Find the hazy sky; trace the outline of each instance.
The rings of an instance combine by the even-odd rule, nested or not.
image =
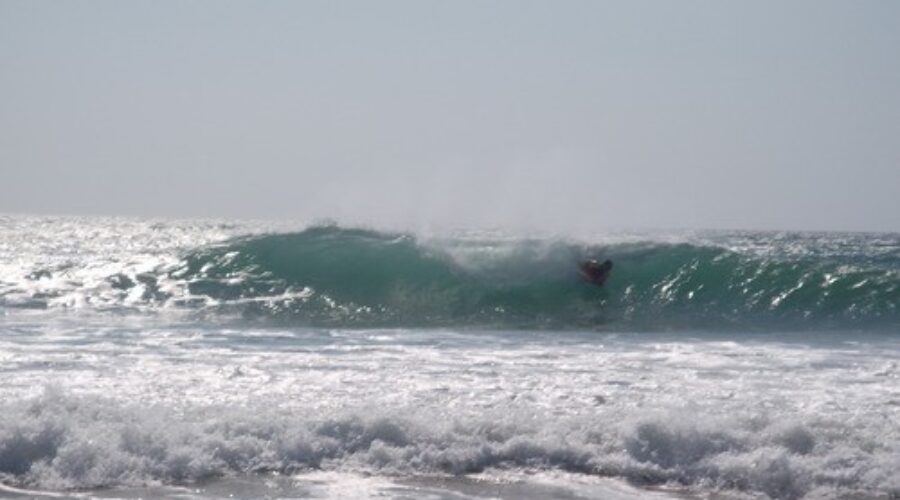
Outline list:
[[[0,212],[293,219],[328,217],[342,221],[392,225],[532,228],[558,231],[651,227],[900,230],[900,3],[896,1],[456,1],[0,1]]]

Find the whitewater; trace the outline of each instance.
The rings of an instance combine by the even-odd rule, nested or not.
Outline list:
[[[897,498],[900,489],[900,234],[673,231],[616,232],[585,235],[514,234],[502,231],[408,232],[336,225],[0,215],[0,497],[130,498],[164,496],[184,498],[736,498]],[[598,288],[578,277],[578,263],[588,258],[610,258],[616,263],[607,285]]]

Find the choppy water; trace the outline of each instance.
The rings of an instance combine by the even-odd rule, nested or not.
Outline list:
[[[743,233],[615,234],[584,238],[524,238],[483,234],[415,236],[324,226],[309,229],[246,224],[9,216],[0,220],[0,476],[7,495],[171,496],[469,498],[631,498],[713,494],[737,498],[889,498],[900,494],[900,291],[900,235]],[[611,257],[617,264],[606,287],[597,288],[580,281],[575,270],[580,258]]]

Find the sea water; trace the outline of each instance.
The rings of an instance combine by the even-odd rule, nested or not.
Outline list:
[[[335,226],[59,217],[0,216],[0,496],[18,497],[341,498],[894,498],[900,489],[900,235],[749,232],[655,232],[584,235],[522,235],[494,232],[417,234]],[[611,258],[616,265],[605,287],[591,285],[578,276],[578,264],[586,258]]]

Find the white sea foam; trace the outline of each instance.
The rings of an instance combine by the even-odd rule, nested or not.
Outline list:
[[[205,221],[149,220],[106,217],[0,216],[0,307],[75,309],[113,309],[152,310],[191,303],[209,304],[213,301],[206,296],[193,297],[188,288],[190,282],[179,275],[185,254],[192,250],[240,236],[292,229],[303,227],[298,223],[279,223]],[[292,298],[287,294],[280,298],[286,300]]]
[[[282,330],[107,325],[68,331],[59,325],[6,322],[0,346],[4,383],[0,393],[0,470],[9,485],[50,490],[189,483],[238,474],[289,473],[313,470],[407,478],[546,470],[593,477],[620,478],[641,486],[670,485],[688,491],[727,491],[781,498],[900,495],[896,472],[900,466],[900,401],[897,341],[883,338],[846,341],[803,338],[734,340],[638,336],[385,330],[372,331]]]

